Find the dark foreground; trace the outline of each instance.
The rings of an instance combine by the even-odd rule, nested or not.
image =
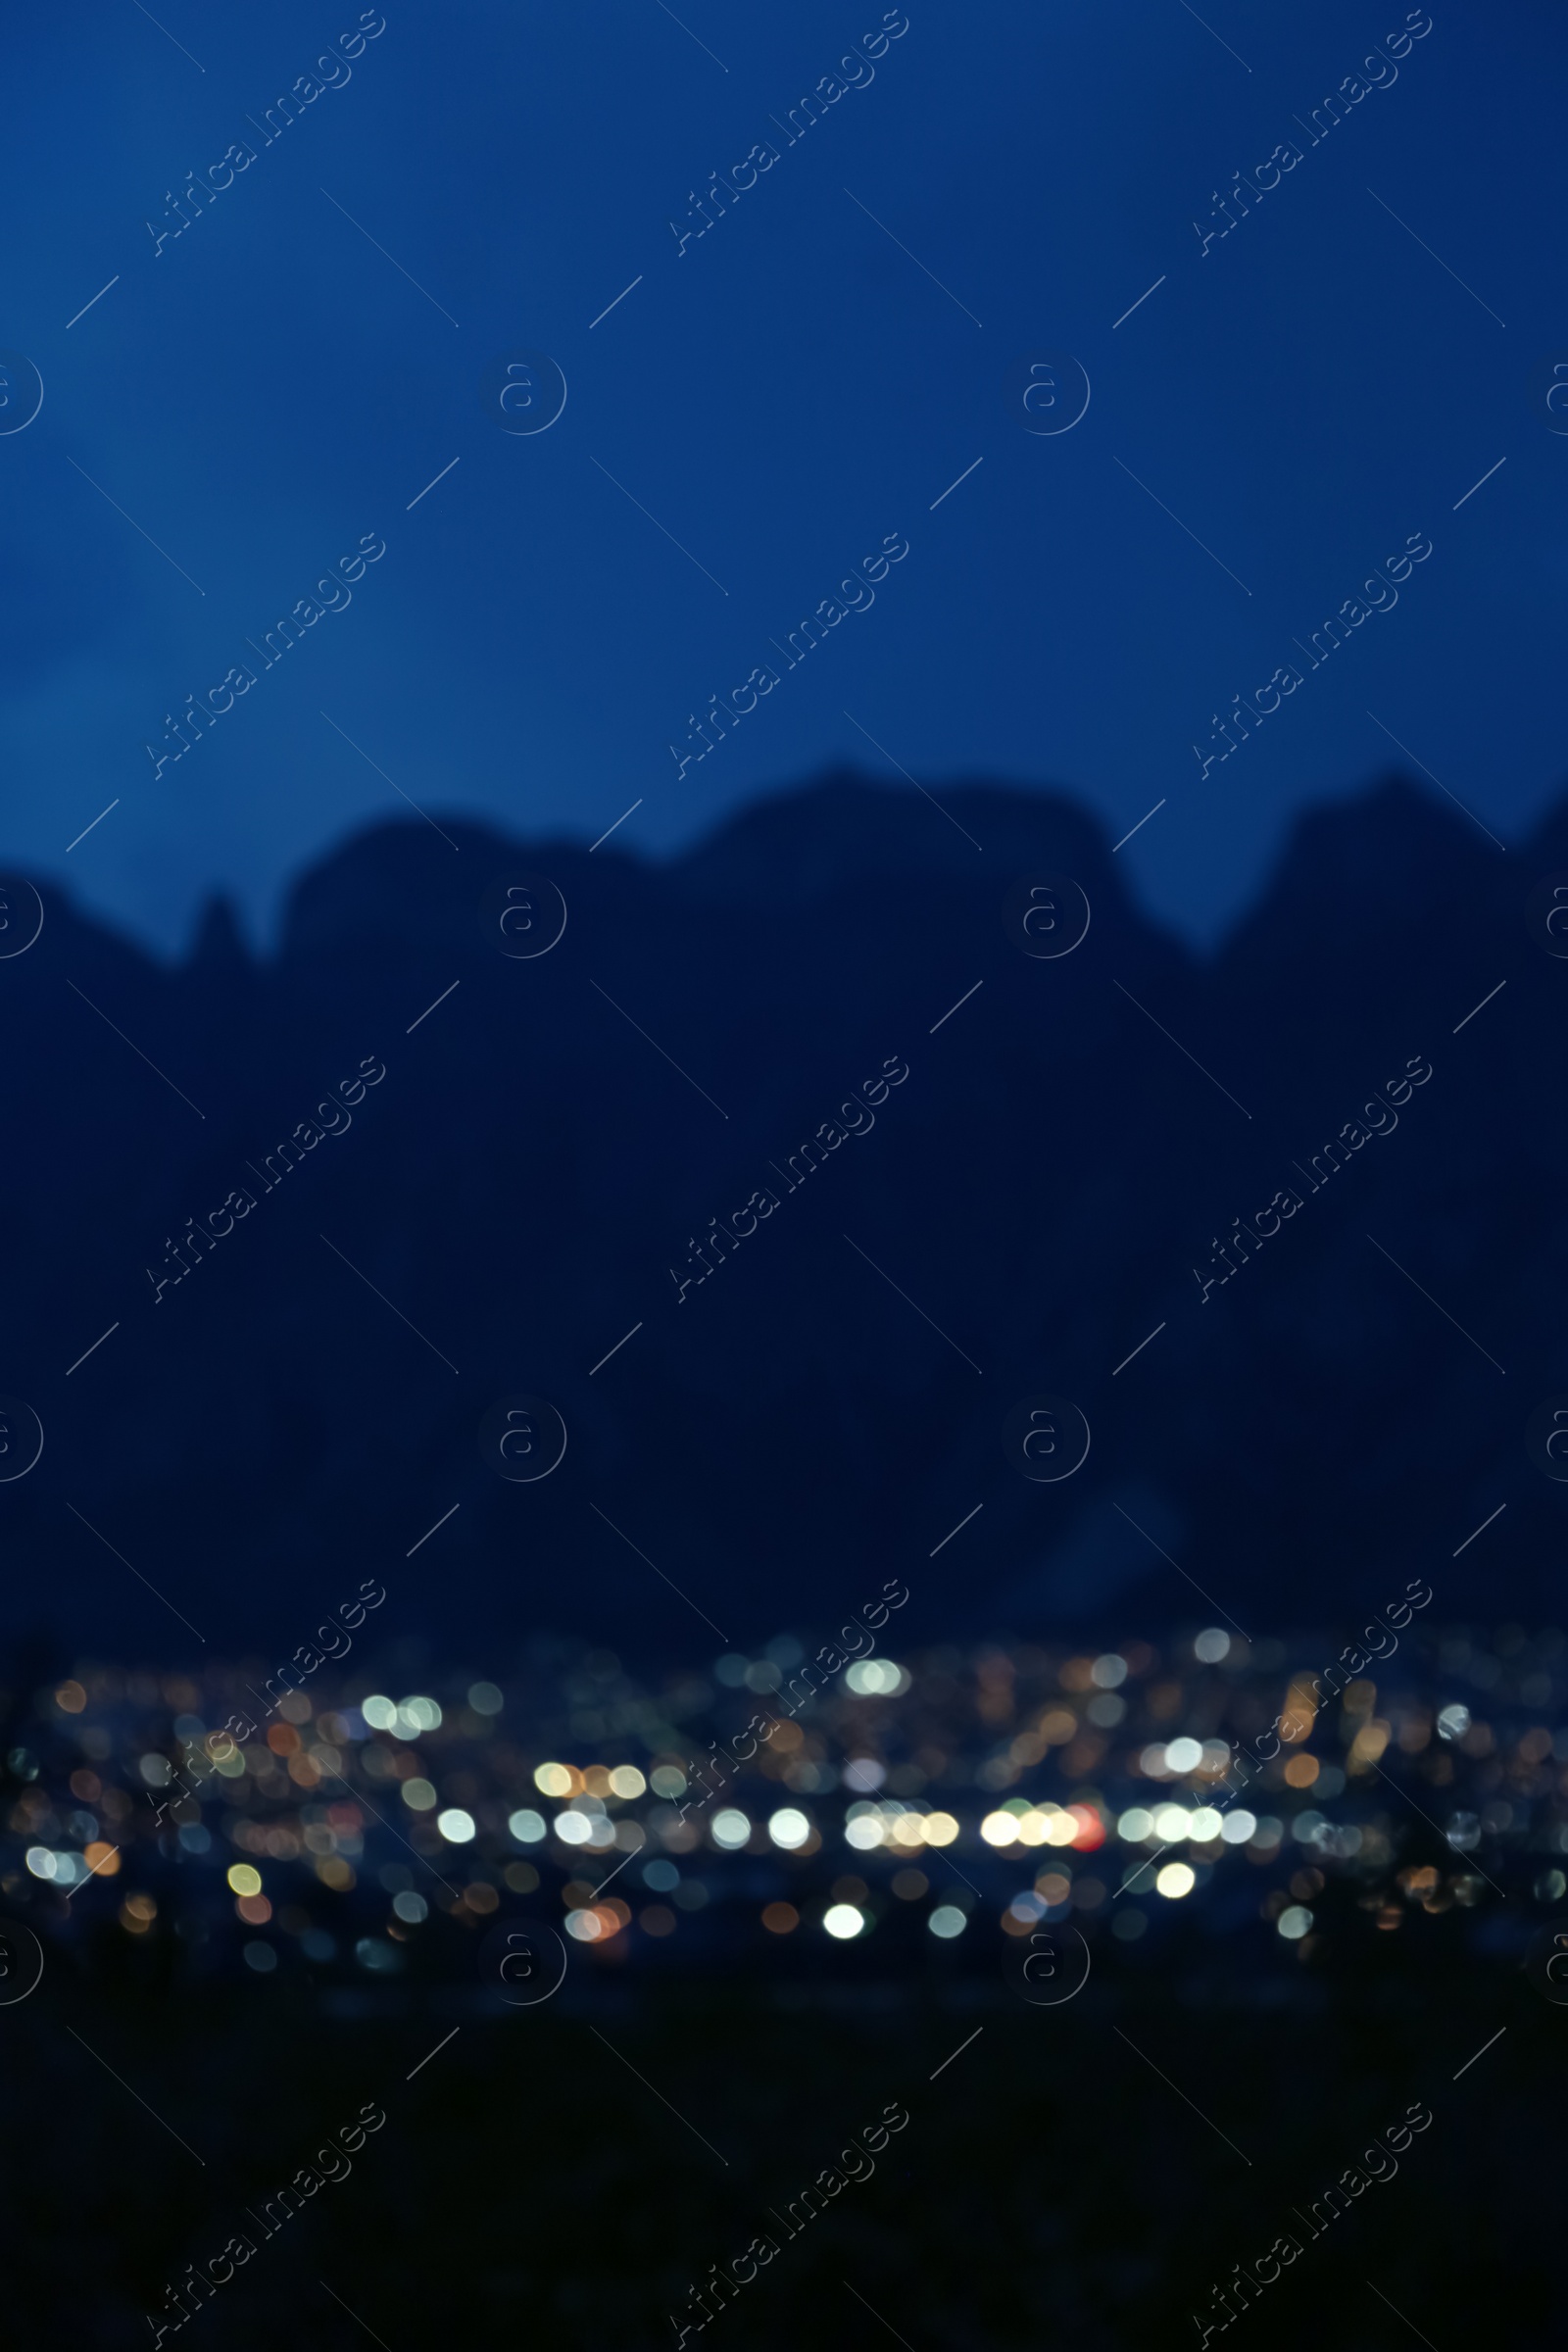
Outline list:
[[[1,2013],[9,2340],[92,2348],[155,2342],[154,2312],[184,2344],[414,2347],[422,2341],[632,2348],[697,2340],[705,2283],[714,2339],[748,2347],[902,2341],[910,2347],[1143,2346],[1202,2341],[1195,2312],[1220,2326],[1213,2290],[1247,2268],[1256,2305],[1234,2323],[1260,2344],[1364,2346],[1551,2341],[1555,2129],[1560,2118],[1568,2014],[1542,2001],[1514,1959],[1477,1952],[1474,1920],[1455,1911],[1301,1961],[1273,1938],[1212,1943],[1195,1920],[1157,1952],[1098,1937],[1088,1985],[1056,2008],[1025,2005],[997,1951],[895,1984],[859,1949],[769,1982],[711,1973],[655,1980],[575,1955],[556,1996],[523,2010],[461,1984],[331,1985],[284,1973],[237,1984],[187,1980],[175,1937],[143,1939],[116,1983],[54,1956],[35,1994]],[[181,2328],[169,2296],[194,2265],[221,2281]],[[1267,2250],[1284,2235],[1301,2249],[1277,2276]],[[300,2209],[285,2220],[277,2191],[293,2180]]]

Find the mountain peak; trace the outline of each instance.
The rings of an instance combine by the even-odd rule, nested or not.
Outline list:
[[[206,900],[196,926],[189,960],[192,965],[227,971],[249,968],[252,958],[241,931],[233,904],[225,894],[216,892]]]

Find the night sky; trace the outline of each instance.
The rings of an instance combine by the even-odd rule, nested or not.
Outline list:
[[[92,14],[64,71],[53,18],[13,11],[0,42],[33,136],[5,154],[3,345],[42,374],[42,411],[1,442],[14,585],[5,639],[5,855],[165,952],[180,951],[207,893],[226,889],[266,942],[289,877],[358,827],[418,808],[593,843],[634,804],[616,845],[666,855],[752,799],[851,761],[899,791],[967,775],[1072,791],[1119,837],[1165,802],[1119,857],[1149,909],[1191,938],[1212,940],[1258,892],[1301,808],[1401,768],[1515,840],[1561,789],[1560,654],[1568,582],[1560,520],[1568,437],[1549,431],[1542,382],[1568,334],[1557,248],[1562,12],[1544,0],[1497,0],[1484,12],[1228,1],[951,8],[612,4],[359,10],[116,0]],[[523,351],[555,361],[567,400],[547,432],[505,432],[481,385]],[[1015,387],[1048,352],[1076,359],[1092,397],[1068,433],[1026,432]],[[1299,648],[1416,534],[1434,551],[1314,673]],[[777,648],[893,538],[910,551],[790,670]],[[1213,719],[1294,662],[1303,684],[1221,764]],[[681,774],[693,719],[770,663],[779,683]],[[256,679],[181,760],[166,723],[239,665]],[[270,671],[251,648],[333,573],[344,590]],[[36,396],[13,358],[4,418]],[[299,119],[272,129],[267,111],[295,89]],[[362,540],[386,554],[353,579]]]

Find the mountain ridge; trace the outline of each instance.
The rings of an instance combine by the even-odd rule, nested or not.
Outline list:
[[[1368,1562],[1443,1559],[1453,1610],[1483,1601],[1495,1576],[1516,1611],[1548,1606],[1559,1495],[1524,1453],[1523,1420],[1560,1377],[1548,1289],[1568,1233],[1553,1191],[1565,1134],[1552,1089],[1564,974],[1526,931],[1524,901],[1568,835],[1568,807],[1511,852],[1399,780],[1306,817],[1252,916],[1201,959],[1139,909],[1092,817],[1069,800],[977,784],[923,799],[841,774],[749,810],[670,864],[466,827],[397,819],[354,838],[296,880],[273,957],[252,956],[226,914],[209,910],[187,962],[164,968],[42,886],[47,920],[34,948],[1,966],[15,1118],[0,1389],[38,1411],[49,1440],[37,1470],[0,1488],[0,1522],[18,1563],[0,1628],[92,1626],[98,1646],[278,1639],[348,1561],[406,1582],[404,1630],[428,1622],[433,1585],[455,1640],[618,1626],[612,1645],[681,1650],[809,1624],[875,1563],[911,1580],[910,1640],[975,1627],[1188,1620],[1200,1589],[1241,1622],[1355,1608]],[[1002,1446],[1006,1410],[1037,1392],[1077,1401],[1095,1433],[1084,1468],[1057,1487],[1021,1479]],[[480,1458],[479,1422],[502,1396],[551,1397],[570,1436],[548,1481],[512,1486]],[[1083,942],[1055,959],[1023,953],[1003,919],[1008,891],[1041,872],[1080,883],[1093,910]],[[524,873],[564,893],[566,928],[546,955],[513,959],[485,936],[484,893]],[[1435,1076],[1315,1191],[1305,1165],[1413,1055]],[[1285,1188],[1299,1205],[1261,1241],[1257,1213]],[[892,1056],[910,1072],[874,1106],[863,1090]],[[368,1056],[388,1072],[351,1104],[344,1093]],[[315,1124],[285,1178],[268,1155]],[[1500,1500],[1500,1530],[1447,1557]]]

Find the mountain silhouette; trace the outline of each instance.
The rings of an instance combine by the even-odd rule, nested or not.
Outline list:
[[[1459,811],[1397,780],[1304,818],[1261,900],[1212,958],[1198,957],[1140,910],[1097,823],[1067,798],[974,782],[921,797],[842,773],[748,809],[674,862],[411,819],[356,837],[298,880],[271,959],[256,959],[221,901],[207,908],[188,962],[168,969],[38,880],[46,920],[34,946],[0,964],[11,1113],[0,1391],[39,1416],[42,1458],[0,1486],[0,1630],[42,1633],[68,1656],[289,1655],[368,1577],[387,1587],[374,1634],[479,1667],[542,1630],[588,1636],[606,1649],[702,1659],[792,1629],[816,1642],[892,1579],[910,1589],[898,1639],[1229,1622],[1255,1633],[1371,1613],[1419,1573],[1444,1616],[1550,1615],[1565,1495],[1526,1450],[1526,1421],[1568,1378],[1556,1295],[1564,1273],[1562,1019],[1568,969],[1526,927],[1530,891],[1568,852],[1568,807],[1509,850]],[[1013,1407],[1044,1396],[1076,1404],[1092,1437],[1082,1467],[1054,1483],[1022,1475],[1002,1435]],[[1079,885],[1091,922],[1068,955],[1023,953],[1004,903],[1040,876]],[[555,1423],[524,1398],[555,1406],[567,1444],[546,1478],[503,1476],[480,1428],[504,1407],[541,1467]]]

